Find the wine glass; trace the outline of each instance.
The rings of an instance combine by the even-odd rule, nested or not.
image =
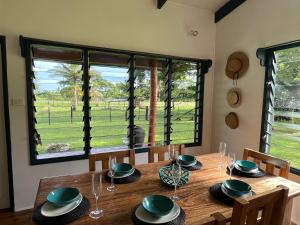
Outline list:
[[[229,151],[228,155],[227,162],[230,173],[230,181],[232,176],[232,171],[234,167],[236,159],[235,154],[236,153],[230,153]]]
[[[220,162],[219,163],[220,170],[222,170],[223,166],[223,163],[224,157],[226,153],[226,148],[227,146],[225,142],[220,142],[219,147]]]
[[[172,197],[171,198],[174,202],[180,199],[176,192],[177,192],[177,186],[179,183],[181,178],[182,170],[180,165],[176,163],[173,163],[170,172],[170,176],[173,181],[175,189],[174,188],[174,193]]]
[[[103,216],[103,210],[99,209],[98,206],[98,200],[100,196],[102,193],[102,174],[100,173],[94,172],[92,175],[92,192],[95,197],[96,201],[96,209],[90,212],[89,216],[94,219],[97,219]]]
[[[116,160],[116,156],[110,156],[109,159],[109,172],[111,179],[111,185],[108,187],[107,188],[108,191],[114,192],[116,190],[116,186],[114,185],[114,181],[113,181],[115,174]]]
[[[168,145],[169,159],[170,160],[173,162],[175,161],[176,157],[176,153],[174,145]]]

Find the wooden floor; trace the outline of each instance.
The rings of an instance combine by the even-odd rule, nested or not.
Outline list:
[[[9,212],[0,212],[0,224],[3,225],[28,225],[31,220],[31,216],[32,210],[26,210],[24,211],[15,213]]]

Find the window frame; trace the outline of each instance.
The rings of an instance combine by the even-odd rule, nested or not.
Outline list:
[[[97,51],[114,54],[124,54],[129,56],[129,70],[128,75],[130,88],[128,94],[128,103],[129,121],[128,125],[129,131],[129,148],[135,149],[136,153],[140,153],[149,151],[147,147],[134,148],[133,143],[133,130],[135,126],[134,119],[134,84],[135,78],[134,74],[135,68],[135,56],[138,56],[154,58],[164,58],[169,63],[166,78],[166,84],[169,90],[166,95],[165,100],[165,116],[166,120],[164,124],[164,144],[166,145],[171,143],[170,137],[172,130],[172,121],[171,102],[172,98],[171,94],[172,78],[172,60],[177,60],[195,63],[197,67],[196,97],[195,118],[194,142],[184,144],[188,147],[200,146],[202,145],[204,89],[205,77],[212,65],[212,60],[208,59],[203,59],[189,58],[165,55],[124,50],[106,48],[60,42],[31,38],[20,36],[19,40],[21,49],[21,54],[25,59],[26,76],[28,125],[30,154],[30,164],[34,165],[51,163],[78,160],[87,159],[91,149],[90,142],[91,138],[90,131],[91,127],[90,126],[89,83],[89,52]],[[34,116],[34,104],[32,86],[34,82],[32,78],[32,65],[31,46],[34,45],[38,45],[56,47],[77,49],[83,51],[83,70],[84,110],[84,137],[84,155],[66,156],[41,159],[37,159],[36,144],[34,138],[35,127]]]
[[[275,98],[275,94],[274,90],[270,90],[271,83],[274,82],[275,86],[274,74],[276,69],[273,64],[276,63],[275,55],[274,55],[276,51],[284,50],[293,48],[300,47],[300,40],[295,40],[297,41],[293,41],[280,44],[264,48],[258,48],[256,54],[257,57],[260,61],[261,66],[265,67],[265,73],[264,84],[262,113],[260,137],[260,147],[259,151],[263,153],[269,154],[269,150],[267,145],[271,146],[266,142],[266,135],[272,137],[272,134],[268,134],[267,127],[269,122],[267,118],[270,114],[268,107],[270,106],[269,102],[275,100],[270,97],[270,91],[274,93]],[[290,167],[290,173],[297,174],[295,175],[300,175],[300,168]]]

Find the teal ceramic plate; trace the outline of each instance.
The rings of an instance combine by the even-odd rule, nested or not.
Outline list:
[[[80,196],[80,191],[76,188],[59,188],[50,192],[47,197],[47,201],[52,204],[56,206],[64,206],[73,202],[77,200]]]
[[[249,193],[250,191],[251,193],[251,186],[248,184],[242,181],[233,179],[231,180],[227,180],[223,182],[224,187],[231,193],[237,196],[241,196]]]
[[[133,168],[134,169],[132,165],[127,163],[119,163],[121,164],[116,164],[115,167],[115,176],[121,176],[126,175],[132,172]]]
[[[127,177],[131,175],[135,172],[135,168],[133,168],[132,171],[131,171],[127,174],[117,176],[115,173],[115,176],[113,176],[114,179],[118,179]],[[110,171],[108,171],[108,175],[111,179],[112,177]]]
[[[182,165],[189,166],[195,164],[197,162],[195,157],[191,155],[180,155],[178,156],[178,160]]]
[[[77,200],[71,203],[64,206],[56,206],[48,202],[45,203],[41,208],[41,214],[46,217],[55,217],[60,216],[66,214],[70,212],[79,206],[82,201],[83,197],[80,193],[79,196]]]
[[[165,196],[161,195],[150,195],[145,197],[142,203],[144,209],[151,214],[158,217],[166,215],[169,213],[170,213],[174,206],[174,202],[169,198]]]
[[[239,167],[245,171],[249,171],[254,170],[258,168],[257,164],[253,162],[245,160],[237,160],[236,163]]]
[[[225,185],[223,183],[221,186],[221,191],[226,195],[231,198],[235,198],[239,197],[246,198],[250,196],[252,196],[252,191],[246,194],[239,195],[233,194],[235,193],[229,192],[231,191],[227,189],[223,186]]]
[[[173,180],[169,175],[172,168],[172,166],[167,166],[160,168],[159,173],[160,178],[163,183],[169,186],[174,187],[175,185]],[[189,171],[186,169],[182,168],[182,175],[180,180],[178,184],[176,185],[179,187],[184,185],[188,183],[189,179]]]
[[[180,207],[175,203],[174,202],[174,206],[171,211],[171,212],[164,216],[158,217],[154,216],[146,211],[142,205],[142,204],[139,205],[135,212],[135,215],[139,220],[148,224],[165,224],[176,219],[179,216],[180,212]]]

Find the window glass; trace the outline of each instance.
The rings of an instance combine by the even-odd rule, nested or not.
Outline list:
[[[34,93],[36,99],[35,103],[36,111],[35,115],[36,121],[36,129],[39,136],[38,144],[36,149],[39,154],[78,151],[83,154],[83,116],[82,107],[83,109],[82,97],[82,65],[53,61],[34,60],[34,66],[33,70],[35,75],[34,84],[35,88]]]
[[[173,131],[171,134],[171,139],[173,144],[192,143],[194,142],[195,116],[195,101],[197,74],[197,69],[196,65],[192,63],[180,62],[175,62],[173,65],[173,70],[174,72],[172,76],[173,78],[172,101],[172,127]]]
[[[270,153],[275,156],[289,160],[292,167],[300,168],[300,160],[299,162],[300,154],[300,47],[297,48],[287,49],[276,52],[277,64],[275,94],[274,120],[272,133]]]

